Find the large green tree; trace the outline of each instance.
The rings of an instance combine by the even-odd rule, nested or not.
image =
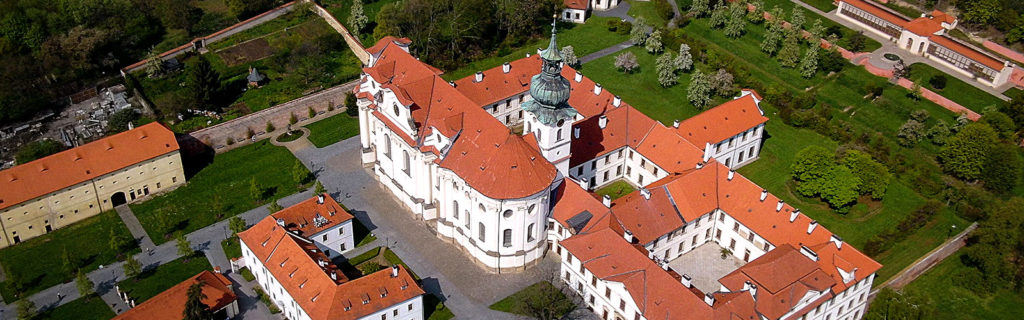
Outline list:
[[[184,83],[186,89],[189,106],[194,109],[211,110],[216,109],[214,101],[221,87],[220,80],[220,75],[212,66],[204,55],[199,55],[189,62],[186,68],[186,75]]]
[[[1021,173],[1024,167],[1020,154],[1020,147],[1007,143],[1000,143],[991,147],[987,155],[984,167],[982,170],[981,179],[987,189],[999,192],[1007,192],[1015,188],[1021,179]]]
[[[956,177],[966,180],[976,180],[980,178],[987,159],[988,151],[998,142],[998,134],[989,126],[982,123],[973,123],[967,125],[949,139],[940,151],[939,157],[945,171]]]
[[[39,140],[28,143],[21,147],[15,155],[15,162],[18,164],[22,164],[36,160],[56,153],[64,150],[65,146],[55,140],[47,139]]]
[[[880,199],[884,196],[890,181],[891,177],[887,167],[875,160],[869,155],[863,152],[856,150],[848,150],[841,160],[842,164],[849,168],[854,175],[859,178],[860,182],[857,191],[861,194],[869,195],[875,199]]]
[[[922,320],[929,319],[931,313],[934,308],[926,296],[912,293],[905,291],[895,291],[889,288],[883,288],[872,303],[871,307],[864,317],[865,320],[889,320],[893,319],[910,320]]]

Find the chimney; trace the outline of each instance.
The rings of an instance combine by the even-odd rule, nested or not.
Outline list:
[[[589,179],[581,179],[583,180],[579,181],[581,187],[585,190],[590,190],[590,186]]]
[[[834,242],[837,248],[837,249],[841,249],[843,242],[843,240],[837,235],[833,234],[831,237],[831,241]]]
[[[595,95],[599,95],[602,91],[602,87],[599,83],[595,83],[593,91]]]
[[[805,246],[801,245],[801,247],[800,252],[806,256],[810,259],[814,261],[818,261],[818,257],[817,253],[816,253],[809,248]]]
[[[687,274],[683,274],[681,278],[681,281],[684,286],[688,288],[692,288],[692,278]]]
[[[509,73],[510,71],[511,66],[509,62],[505,62],[502,67],[503,71],[503,73]]]
[[[602,199],[602,202],[605,206],[610,208],[611,204],[612,204],[611,199],[609,195],[604,195]]]
[[[760,201],[765,201],[768,194],[768,193],[766,189],[762,189],[760,197]]]
[[[628,231],[630,230],[625,230],[623,236],[625,240],[629,243],[632,243],[634,239],[632,232]]]
[[[751,282],[748,280],[749,281],[745,281],[741,290],[742,291],[746,291],[750,290],[751,286]]]
[[[578,127],[574,127],[573,130],[574,138],[578,139],[580,136],[580,130],[582,130]]]
[[[704,150],[702,161],[707,162],[710,160],[711,156],[711,145],[710,143],[706,143]]]
[[[808,225],[807,232],[809,234],[811,234],[817,226],[819,224],[815,221],[817,220],[811,220]]]
[[[757,286],[754,284],[750,284],[749,291],[754,300],[756,301],[757,297],[756,295],[757,291]]]
[[[336,271],[331,271],[330,274],[331,279],[335,281],[337,280],[337,275]]]
[[[581,82],[582,78],[583,77],[581,72],[577,71],[576,72],[574,77],[574,81],[578,83]]]
[[[663,270],[667,271],[669,270],[669,266],[668,261],[661,261],[660,263]]]
[[[397,264],[391,266],[391,277],[397,277],[398,275],[399,268]]]
[[[449,85],[453,87],[457,87],[456,83],[453,81],[449,81],[449,83],[448,81]]]
[[[715,299],[712,294],[713,293],[706,293],[704,298],[705,304],[706,302],[709,306],[713,306]]]
[[[641,195],[643,196],[645,200],[649,200],[651,196],[651,194],[649,190],[645,188],[640,190]]]
[[[602,129],[606,128],[608,121],[608,120],[607,116],[602,114],[599,118],[599,127]]]
[[[680,122],[679,120],[674,120],[674,121],[672,125],[673,128],[679,128]]]
[[[702,169],[704,166],[704,162],[698,162],[697,164],[696,162],[695,168],[698,169]]]
[[[282,219],[277,219],[276,221],[279,226],[283,227],[287,226],[285,224],[285,221]]]
[[[317,204],[323,204],[325,199],[323,194],[319,194],[318,196],[317,194]]]
[[[481,71],[477,71],[479,72],[476,72],[474,82],[477,83],[481,82],[483,79],[483,74]]]
[[[528,58],[532,55],[530,53],[526,53],[526,58]]]
[[[780,199],[777,204],[776,208],[776,212],[780,212],[782,210],[784,203],[784,201]]]
[[[735,170],[729,170],[727,177],[727,180],[730,181],[734,178],[735,172]]]
[[[790,219],[789,220],[791,223],[794,222],[799,215],[801,210],[797,209],[793,211],[792,211],[790,215]]]
[[[621,97],[617,95],[613,97],[613,106],[618,107],[621,105]]]

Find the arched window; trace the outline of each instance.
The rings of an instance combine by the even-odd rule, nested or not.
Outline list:
[[[510,229],[505,229],[503,232],[503,246],[506,247],[511,247],[512,245],[512,230]]]
[[[558,129],[556,133],[556,141],[560,141],[562,138],[562,134],[563,130],[562,129]]]
[[[459,205],[457,201],[453,201],[453,208],[452,213],[453,219],[458,219],[459,217]]]
[[[391,141],[390,136],[385,134],[384,136],[385,144],[385,156],[389,159],[391,159]]]
[[[481,243],[485,242],[485,225],[481,222],[479,223],[478,224],[478,238]]]
[[[467,234],[469,232],[471,224],[471,213],[468,209],[464,211],[466,217],[465,222],[465,226],[467,230]]]
[[[525,132],[529,133],[530,131],[530,121],[526,121],[525,124],[525,128],[524,132]]]
[[[403,171],[408,175],[410,175],[410,157],[407,150],[403,150],[403,160],[404,158],[403,167]]]
[[[535,213],[536,205],[537,204],[532,204],[528,206],[528,213],[532,215],[533,214]]]
[[[534,228],[535,224],[533,223],[532,223],[528,226],[527,231],[527,239],[530,243],[531,242],[535,240],[534,235]]]

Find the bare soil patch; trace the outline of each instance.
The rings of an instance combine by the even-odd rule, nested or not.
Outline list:
[[[259,60],[273,55],[275,50],[270,45],[266,39],[262,38],[251,40],[222,50],[217,53],[228,66],[234,66]]]

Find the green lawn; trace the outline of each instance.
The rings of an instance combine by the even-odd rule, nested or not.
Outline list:
[[[602,197],[606,195],[610,196],[611,199],[614,200],[623,196],[633,191],[638,190],[634,186],[625,180],[617,180],[595,191],[596,194]]]
[[[15,301],[16,292],[8,282],[17,281],[21,283],[25,294],[31,294],[52,286],[73,280],[74,274],[63,271],[62,253],[66,250],[80,269],[87,272],[97,269],[99,265],[109,264],[118,260],[121,252],[110,248],[108,240],[112,229],[131,238],[129,231],[114,211],[108,211],[56,230],[48,234],[28,240],[16,245],[0,250],[0,262],[8,279],[0,289],[4,299],[9,303]],[[140,252],[133,241],[130,248],[126,253]]]
[[[287,149],[269,144],[268,140],[262,140],[256,143],[216,155],[211,163],[201,170],[189,180],[187,184],[169,193],[154,198],[142,203],[131,205],[133,211],[152,239],[158,244],[169,240],[161,230],[158,215],[159,210],[167,210],[172,231],[183,231],[188,233],[256,207],[265,202],[258,203],[253,200],[250,191],[250,182],[253,177],[264,190],[263,199],[276,199],[299,191],[299,186],[294,182],[290,169],[297,160]]]
[[[491,305],[489,309],[529,316],[531,315],[523,311],[524,308],[523,304],[525,300],[535,299],[539,296],[545,297],[553,294],[562,295],[561,291],[550,283],[546,281],[541,281],[519,291]],[[561,310],[561,315],[565,315],[572,311],[576,307],[570,299],[559,299],[552,308],[557,310]],[[546,300],[546,298],[539,298]]]
[[[927,319],[943,320],[948,319],[974,319],[978,320],[987,319],[1016,319],[1024,310],[1024,297],[1021,293],[1006,289],[996,291],[987,296],[980,296],[973,292],[960,286],[956,275],[966,268],[960,261],[961,254],[951,256],[908,285],[904,290],[912,291],[929,298],[934,309],[932,315],[926,315]]]
[[[447,308],[437,296],[433,294],[429,294],[424,297],[424,308],[428,320],[447,320],[455,317],[451,310]]]
[[[221,245],[224,251],[226,256],[229,260],[233,258],[238,258],[242,256],[240,244],[239,240],[237,236],[233,236],[226,239],[222,240]]]
[[[656,9],[653,1],[648,1],[626,0],[629,2],[630,8],[627,14],[632,17],[637,18],[643,17],[647,22],[647,24],[658,28],[666,26],[668,21],[665,17],[659,14]]]
[[[842,30],[842,34],[838,44],[843,47],[847,47],[846,39],[857,32],[818,14],[802,8],[806,21],[804,25],[804,29],[809,29],[817,18],[822,21],[822,25],[826,28],[837,26]],[[770,10],[776,6],[784,9],[785,15],[785,19],[789,22],[792,12],[792,8],[799,6],[791,0],[764,0],[765,6],[765,10]],[[881,47],[880,43],[866,36],[865,43],[865,48],[861,51],[868,52],[873,51]],[[817,0],[824,2],[829,0]],[[836,6],[832,5],[833,9]],[[829,10],[822,10],[827,12]],[[811,5],[817,7],[817,5]]]
[[[330,117],[319,120],[306,126],[310,131],[310,135],[307,139],[318,148],[322,148],[354,136],[359,135],[359,125],[357,117],[352,117],[343,112]],[[350,107],[356,108],[355,105]]]
[[[910,78],[920,85],[921,87],[929,89],[974,111],[981,112],[986,106],[998,106],[1003,104],[1002,100],[992,95],[953,76],[940,71],[929,65],[921,63],[915,63],[910,66],[911,71]],[[935,75],[944,75],[947,80],[946,87],[940,90],[935,89],[928,81]]]
[[[80,298],[46,311],[41,312],[37,320],[62,319],[97,320],[105,320],[113,318],[115,315],[109,306],[98,296],[93,296],[86,298]]]
[[[198,254],[185,261],[184,257],[175,260],[146,271],[134,278],[123,280],[118,283],[122,291],[125,292],[139,304],[152,297],[206,270],[212,270],[210,263],[202,254]]]
[[[581,59],[586,55],[628,40],[628,35],[622,35],[607,30],[607,22],[617,18],[597,17],[590,17],[585,24],[563,23],[558,24],[558,45],[562,47],[573,45],[575,54]],[[477,71],[481,71],[496,67],[504,63],[522,58],[527,54],[535,54],[538,48],[546,48],[551,38],[545,37],[530,42],[518,48],[507,50],[500,50],[495,54],[486,58],[472,62],[456,70],[448,71],[442,76],[445,80],[453,81],[473,74]]]
[[[825,12],[829,12],[836,9],[837,7],[832,0],[800,0],[809,5],[820,10]]]

